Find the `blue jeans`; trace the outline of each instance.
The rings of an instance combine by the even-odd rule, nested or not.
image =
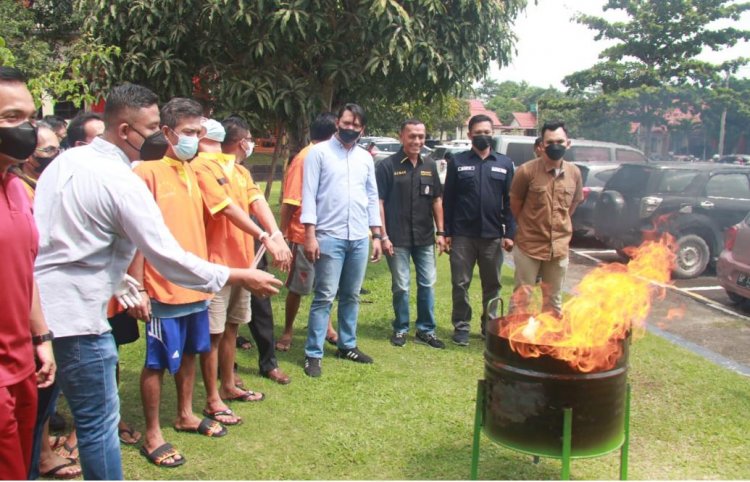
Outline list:
[[[315,264],[314,298],[311,304],[308,325],[308,335],[304,353],[309,357],[322,358],[324,344],[330,312],[337,292],[339,296],[338,313],[338,348],[343,349],[350,349],[357,346],[356,333],[359,304],[359,294],[367,265],[369,249],[369,239],[351,240],[338,239],[322,234],[317,234],[320,251],[320,257]]]
[[[84,480],[123,480],[120,446],[117,429],[119,420],[119,400],[116,379],[117,350],[111,332],[101,335],[87,335],[58,338],[53,341],[54,354],[58,366],[57,380],[67,400],[73,415],[77,431],[80,459]]]
[[[434,245],[405,247],[394,247],[394,256],[387,256],[387,261],[391,272],[392,282],[392,299],[395,316],[393,327],[395,333],[408,333],[410,320],[409,308],[410,274],[410,257],[414,262],[417,279],[417,312],[416,329],[427,334],[433,334],[436,326],[434,311],[434,287],[436,276]]]

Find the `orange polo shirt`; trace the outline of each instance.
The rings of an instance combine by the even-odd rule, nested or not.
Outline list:
[[[218,153],[209,153],[201,152],[192,162],[203,197],[204,208],[207,213],[204,219],[209,257],[209,261],[235,268],[248,268],[254,260],[254,241],[252,236],[239,229],[225,216],[219,213],[231,203],[238,205],[248,216],[250,204],[263,197],[248,170],[235,163],[235,156]]]
[[[298,244],[304,244],[305,238],[305,232],[304,225],[300,222],[303,182],[303,176],[304,160],[313,145],[312,143],[300,151],[292,160],[287,170],[283,191],[283,203],[296,207],[291,218],[285,234],[286,238],[292,242]]]
[[[204,259],[208,258],[203,215],[203,201],[198,181],[189,163],[185,163],[165,156],[160,161],[144,162],[134,168],[134,173],[143,179],[154,198],[162,213],[165,223],[182,248]],[[166,280],[147,260],[144,267],[144,287],[150,297],[162,303],[174,305],[192,303],[210,299],[212,295],[181,287]]]

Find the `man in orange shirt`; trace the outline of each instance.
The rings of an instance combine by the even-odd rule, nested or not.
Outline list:
[[[178,431],[194,432],[211,437],[222,437],[228,430],[215,419],[220,415],[225,415],[224,424],[237,424],[241,421],[228,409],[220,413],[205,412],[203,421],[193,413],[192,398],[195,376],[195,354],[210,351],[208,308],[210,295],[178,286],[168,281],[139,254],[137,254],[129,271],[136,280],[140,281],[148,295],[133,315],[146,320],[149,313],[146,360],[141,376],[141,393],[146,424],[146,433],[141,452],[149,461],[160,467],[175,467],[185,463],[185,458],[164,439],[159,422],[159,410],[162,380],[165,368],[175,377],[178,407],[174,428]],[[188,161],[195,157],[202,128],[201,123],[202,108],[198,102],[184,98],[174,98],[163,106],[160,113],[163,132],[169,143],[166,155],[162,160],[141,163],[133,170],[147,185],[162,213],[166,224],[182,248],[204,259],[208,258],[203,217],[203,200],[197,179]]]
[[[307,259],[304,254],[305,229],[300,220],[302,196],[304,160],[311,147],[319,142],[329,140],[336,131],[336,116],[331,112],[319,114],[310,126],[311,143],[300,151],[292,160],[287,171],[283,192],[283,199],[280,216],[281,228],[290,244],[292,252],[292,266],[288,276],[286,285],[288,289],[285,314],[285,326],[283,334],[276,344],[276,349],[287,352],[291,347],[294,320],[298,312],[302,296],[311,294],[314,281],[314,264]],[[335,345],[337,341],[337,335],[329,318],[326,340]]]
[[[287,271],[292,257],[278,229],[271,210],[247,169],[238,164],[235,152],[226,153],[223,146],[229,141],[236,141],[228,136],[220,143],[209,134],[201,143],[198,158],[192,163],[203,195],[206,232],[209,260],[232,267],[248,267],[253,263],[254,257],[253,237],[262,242],[282,270]],[[235,383],[234,366],[238,326],[249,322],[249,291],[240,288],[226,287],[214,296],[209,307],[211,342],[211,353],[201,357],[202,371],[207,394],[206,407],[210,413],[226,407],[223,400],[251,402],[264,400],[264,394],[238,388]],[[273,234],[260,229],[250,218],[250,214],[255,215],[263,226]],[[222,123],[226,130],[227,122],[234,125],[236,117]],[[249,131],[236,143],[244,144]],[[221,380],[220,387],[216,379],[217,367]],[[277,367],[277,375],[286,377]],[[241,160],[246,156],[243,149]]]

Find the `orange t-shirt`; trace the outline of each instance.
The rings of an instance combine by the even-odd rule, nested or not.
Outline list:
[[[203,201],[197,178],[189,164],[167,157],[158,161],[144,162],[135,167],[134,172],[146,183],[162,213],[165,223],[182,248],[204,259],[208,258],[203,215]],[[211,298],[210,294],[187,289],[170,282],[159,273],[147,260],[144,266],[144,287],[150,297],[162,303],[173,305],[185,304],[203,301]]]
[[[235,165],[235,156],[216,153],[202,153],[191,163],[194,168],[203,197],[204,207],[207,212],[205,223],[209,261],[233,268],[248,268],[254,260],[254,241],[252,236],[239,229],[226,217],[219,213],[231,203],[237,204],[245,213],[249,213],[250,204],[263,197],[248,170],[239,165]]]
[[[303,178],[304,160],[313,145],[309,144],[298,153],[292,160],[288,168],[284,185],[283,194],[283,203],[296,207],[293,213],[286,231],[285,236],[292,242],[298,244],[304,244],[305,238],[305,230],[303,225],[300,221],[303,184]]]

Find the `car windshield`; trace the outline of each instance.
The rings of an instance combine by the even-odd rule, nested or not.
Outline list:
[[[683,192],[695,178],[698,174],[698,171],[692,170],[665,170],[660,180],[656,190],[659,193],[676,193]]]
[[[385,152],[396,152],[401,148],[401,144],[396,142],[397,143],[376,143],[376,146],[378,150]]]

